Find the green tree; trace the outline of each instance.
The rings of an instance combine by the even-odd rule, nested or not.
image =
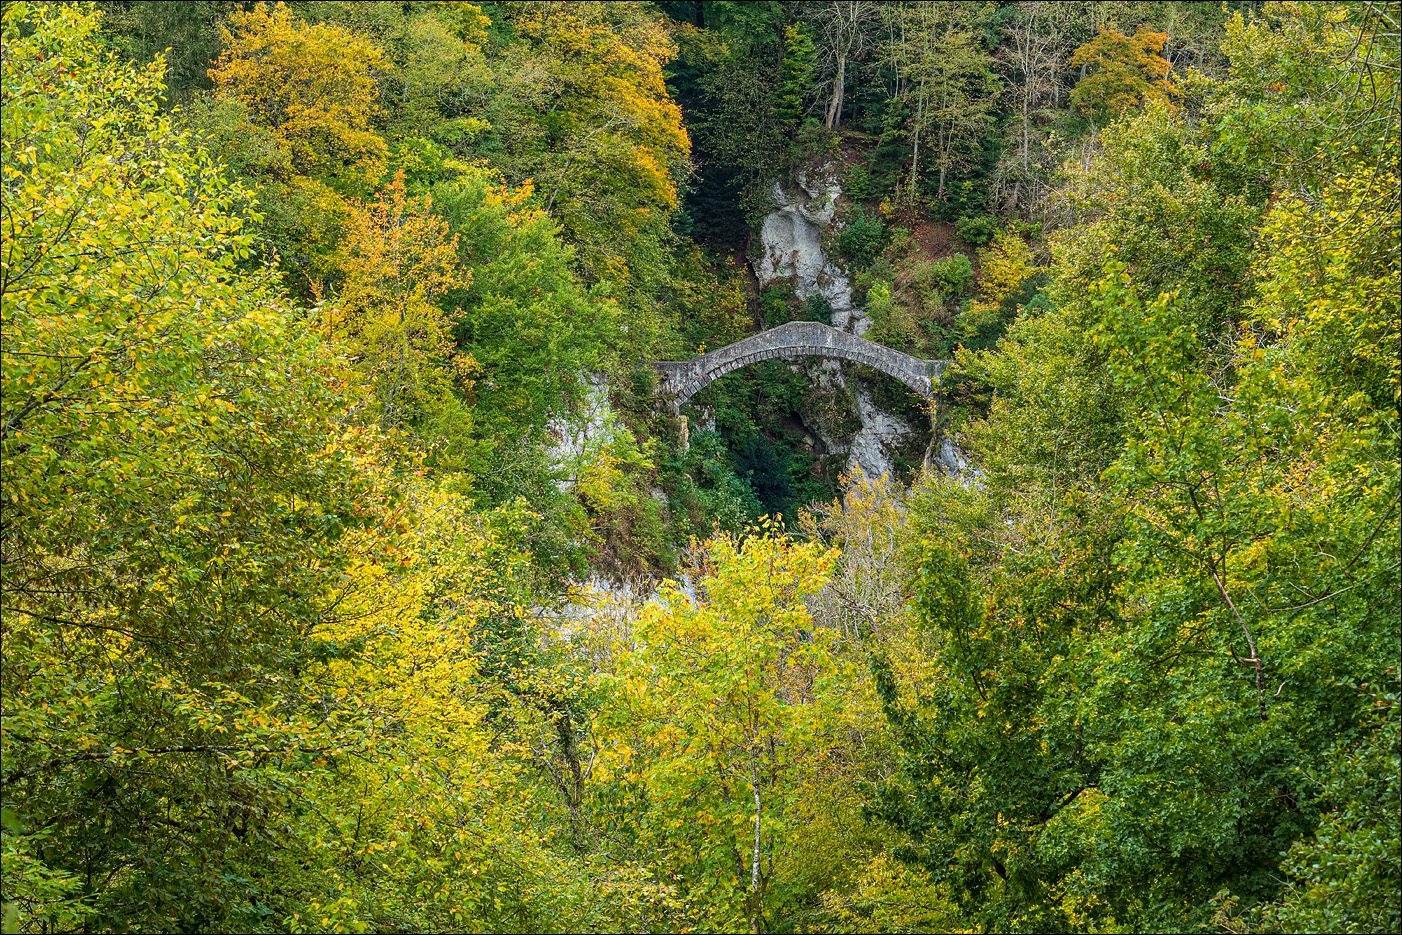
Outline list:
[[[1322,804],[1327,808],[1314,835],[1293,844],[1281,866],[1288,876],[1280,901],[1256,905],[1241,916],[1232,916],[1238,900],[1227,897],[1213,921],[1223,930],[1237,932],[1318,930],[1336,932],[1361,933],[1396,929],[1402,921],[1402,907],[1394,884],[1399,872],[1399,815],[1390,805],[1399,798],[1399,750],[1402,746],[1396,682],[1389,686],[1362,686],[1373,702],[1363,741],[1339,743],[1328,769],[1314,780],[1319,781]]]
[[[674,590],[661,607],[645,608],[636,623],[637,648],[619,661],[618,689],[623,697],[599,739],[610,782],[629,794],[639,812],[618,816],[628,822],[639,848],[682,879],[691,914],[671,923],[756,931],[775,928],[824,874],[834,874],[837,854],[801,853],[792,844],[835,821],[819,792],[824,774],[840,768],[839,732],[848,664],[838,655],[835,631],[816,626],[802,601],[822,589],[832,569],[833,555],[819,545],[784,541],[765,522],[743,541],[721,535],[705,543],[703,572],[695,579],[706,599],[697,604]]]
[[[433,206],[457,241],[459,265],[472,276],[469,284],[445,294],[442,305],[451,310],[453,340],[460,352],[471,355],[479,370],[468,397],[476,427],[470,447],[451,455],[470,469],[498,503],[535,488],[536,480],[519,489],[508,479],[532,461],[528,451],[542,443],[550,418],[565,415],[584,398],[583,374],[603,366],[609,345],[619,339],[619,310],[602,289],[583,289],[571,273],[573,250],[562,241],[559,228],[541,208],[532,205],[532,186],[508,187],[491,171],[474,170],[433,188]]]
[[[793,158],[793,127],[779,116],[776,90],[782,86],[783,40],[787,19],[778,3],[707,3],[707,30],[687,45],[682,64],[696,73],[690,100],[686,100],[688,128],[694,142],[702,179],[688,200],[719,213],[718,201],[739,202],[738,230],[730,230],[728,239],[743,235],[744,223],[753,223],[770,210],[767,191],[773,175]],[[726,203],[727,214],[735,209]]]
[[[991,123],[995,98],[991,56],[975,34],[974,11],[964,3],[924,4],[892,7],[893,37],[886,54],[906,83],[900,99],[910,115],[905,125],[912,149],[908,196],[913,203],[920,173],[922,140],[938,171],[937,197],[943,198],[950,174],[970,165],[979,148],[979,139]]]
[[[347,528],[380,525],[390,491],[375,471],[372,438],[341,421],[348,389],[341,366],[287,307],[267,272],[240,272],[253,241],[232,209],[244,199],[158,108],[163,64],[134,68],[98,51],[95,16],[77,5],[19,3],[4,7],[3,213],[3,397],[0,401],[3,515],[3,775],[5,899],[19,901],[25,929],[78,924],[104,928],[255,928],[277,888],[266,869],[298,821],[287,791],[319,751],[352,742],[354,718],[302,678],[312,662],[347,650],[320,629],[335,616]]]
[[[816,64],[812,39],[801,24],[791,24],[785,28],[785,50],[782,68],[782,84],[779,90],[777,111],[779,118],[792,128],[802,124],[807,110],[807,98],[811,89]]]
[[[211,62],[219,57],[221,42],[218,19],[238,11],[239,5],[229,0],[192,0],[188,2],[172,3],[155,0],[138,0],[132,3],[102,4],[102,33],[111,37],[113,44],[132,62],[148,62],[163,52],[167,53],[168,71],[166,80],[169,103],[183,105],[195,94],[213,88],[208,71]]]
[[[1341,159],[1369,165],[1377,199],[1387,200],[1395,172],[1390,145],[1399,131],[1394,80],[1388,76],[1399,53],[1399,39],[1393,24],[1398,13],[1395,4],[1332,5],[1284,3],[1269,5],[1257,19],[1234,15],[1227,23],[1223,47],[1232,60],[1232,73],[1206,97],[1205,109],[1215,125],[1220,144],[1255,175],[1267,177],[1281,190],[1315,192],[1332,181]]]
[[[1102,278],[1105,259],[1112,256],[1129,271],[1138,294],[1177,293],[1171,312],[1179,316],[1177,328],[1195,334],[1194,353],[1222,354],[1241,321],[1241,308],[1253,295],[1253,253],[1255,233],[1271,193],[1228,154],[1213,151],[1212,136],[1179,120],[1163,102],[1151,102],[1141,114],[1126,117],[1101,132],[1102,154],[1087,166],[1067,166],[1064,191],[1075,222],[1052,237],[1050,245],[1064,304],[1082,328],[1089,327],[1094,313],[1089,306],[1090,287]]]
[[[835,130],[840,127],[844,106],[848,67],[852,60],[861,57],[871,46],[869,33],[879,16],[881,4],[856,0],[835,0],[821,5],[814,11],[814,19],[820,24],[824,34],[825,51],[834,69],[831,94],[824,122],[825,127]]]
[[[1207,127],[1198,139],[1157,104],[1146,113],[1106,130],[1106,150],[1071,189],[1088,214],[1055,243],[1051,311],[1015,322],[1000,349],[960,359],[996,389],[988,417],[966,429],[987,476],[982,491],[945,481],[927,483],[915,500],[911,557],[920,614],[936,640],[935,675],[903,676],[900,661],[874,660],[884,700],[903,753],[900,779],[879,792],[875,812],[911,837],[902,859],[944,875],[951,896],[989,928],[1181,927],[1208,922],[1221,889],[1244,904],[1321,919],[1387,918],[1390,896],[1378,887],[1395,830],[1361,803],[1322,799],[1318,780],[1343,746],[1376,744],[1376,728],[1359,726],[1371,704],[1353,686],[1390,685],[1397,652],[1397,609],[1398,279],[1394,175],[1378,175],[1370,151],[1356,160],[1339,150],[1326,185],[1279,197],[1265,225],[1260,220],[1265,193]],[[1358,874],[1302,865],[1327,840],[1359,859]],[[1167,257],[1189,238],[1210,273],[1188,276]],[[1283,904],[1278,902],[1283,865],[1291,876]]]

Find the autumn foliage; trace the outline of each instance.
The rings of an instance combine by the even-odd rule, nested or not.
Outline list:
[[[254,122],[269,128],[292,156],[294,169],[300,174],[319,178],[335,187],[351,185],[351,191],[362,191],[384,171],[385,144],[371,128],[379,92],[376,74],[388,66],[380,49],[336,26],[304,24],[281,1],[271,8],[260,2],[251,11],[235,12],[221,29],[225,48],[210,74],[217,91],[241,102]]]
[[[1396,4],[1269,4],[1232,16],[1210,4],[522,3],[75,4],[18,0],[4,4],[0,70],[0,928],[3,932],[1396,931],[1400,927],[1399,402],[1402,398]],[[765,361],[713,384],[680,414],[659,397],[655,360],[685,358],[801,316],[930,358],[934,405],[859,367]],[[813,235],[825,266],[813,292],[751,278],[752,234],[778,224]]]
[[[1168,79],[1171,66],[1161,55],[1167,38],[1166,34],[1142,28],[1129,37],[1111,29],[1102,29],[1095,39],[1076,49],[1070,64],[1084,68],[1086,74],[1071,92],[1072,101],[1083,114],[1099,119],[1111,118],[1131,108],[1140,106],[1152,99],[1168,101],[1177,92]]]

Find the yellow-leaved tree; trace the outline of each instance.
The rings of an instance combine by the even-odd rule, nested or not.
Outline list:
[[[765,521],[744,539],[719,534],[701,546],[693,599],[672,586],[660,603],[642,607],[629,646],[622,647],[614,686],[622,702],[598,728],[597,782],[602,785],[600,823],[636,843],[637,853],[661,864],[658,873],[676,881],[687,914],[667,924],[713,930],[762,930],[830,882],[831,862],[846,859],[837,837],[825,832],[835,822],[831,780],[844,736],[844,713],[857,682],[840,652],[838,632],[815,623],[804,601],[822,590],[834,568],[834,554],[820,544],[796,542],[778,533],[776,523]],[[817,835],[825,845],[812,852],[794,846]]]
[[[1071,93],[1071,100],[1078,110],[1094,120],[1106,121],[1131,108],[1139,107],[1151,99],[1166,101],[1178,93],[1168,79],[1171,65],[1161,54],[1168,36],[1142,27],[1130,37],[1113,30],[1102,28],[1096,37],[1075,50],[1070,64],[1083,68],[1084,74]]]
[[[392,480],[381,469],[377,433],[343,418],[349,396],[344,365],[279,294],[269,274],[244,267],[255,244],[239,212],[247,198],[160,106],[164,62],[132,67],[104,50],[90,6],[17,2],[4,5],[0,254],[0,551],[3,556],[0,680],[0,875],[6,930],[256,930],[282,887],[263,882],[278,853],[296,852],[308,815],[291,801],[322,751],[355,746],[363,721],[302,679],[315,660],[349,650],[322,637],[338,620],[348,529],[383,547]]]
[[[359,353],[357,366],[368,377],[381,423],[387,427],[422,428],[427,420],[447,420],[465,431],[467,412],[461,401],[476,365],[470,354],[458,352],[450,334],[451,322],[437,302],[444,294],[471,284],[471,271],[458,265],[456,236],[449,234],[447,223],[432,212],[431,196],[413,197],[406,194],[403,172],[398,173],[372,204],[353,206],[343,261],[344,283],[333,306],[323,311],[324,326],[333,334],[349,341]],[[446,435],[451,425],[439,425],[437,434]]]
[[[579,258],[593,278],[622,283],[631,275],[649,275],[630,254],[657,233],[649,229],[665,221],[677,204],[677,181],[688,166],[690,143],[678,106],[667,91],[662,68],[675,54],[675,46],[661,23],[635,3],[525,3],[509,14],[519,36],[527,40],[503,61],[500,83],[515,106],[504,111],[498,128],[505,150],[498,162],[510,175],[533,176],[547,206],[579,249]]]
[[[989,346],[1018,313],[1019,303],[1029,299],[1039,275],[1030,246],[1014,232],[1004,230],[996,234],[992,242],[980,252],[979,279],[979,294],[966,306],[958,321],[966,346]],[[1029,281],[1035,284],[1033,289],[1028,289]]]
[[[209,73],[214,85],[213,94],[194,98],[185,112],[186,121],[199,132],[207,149],[235,175],[251,184],[261,217],[257,227],[261,250],[278,258],[285,284],[301,300],[310,301],[339,277],[339,253],[352,212],[350,201],[373,192],[386,172],[388,148],[370,123],[377,113],[380,74],[388,65],[379,47],[335,24],[306,24],[280,3],[270,8],[261,2],[252,9],[233,13],[223,28],[223,52]]]
[[[356,532],[349,543],[364,559],[346,572],[342,617],[322,637],[360,648],[310,668],[307,677],[332,709],[355,709],[363,726],[358,745],[325,752],[324,767],[300,789],[306,803],[330,825],[304,841],[298,872],[287,871],[283,882],[296,893],[285,903],[300,908],[282,921],[293,931],[369,931],[369,925],[414,931],[544,931],[574,917],[588,901],[584,879],[573,879],[552,842],[558,818],[519,755],[519,742],[540,715],[497,680],[484,676],[482,651],[493,621],[521,620],[532,597],[531,557],[519,547],[516,532],[530,520],[518,505],[487,512],[429,482],[407,484],[399,520],[406,528],[386,562],[376,536]]]
[[[235,12],[222,30],[223,52],[210,74],[218,94],[241,102],[253,123],[270,129],[291,156],[295,173],[319,179],[338,190],[358,192],[373,186],[384,172],[387,146],[371,127],[379,93],[376,74],[389,66],[382,52],[372,44],[335,24],[305,24],[280,2],[271,8],[260,2],[250,11]]]

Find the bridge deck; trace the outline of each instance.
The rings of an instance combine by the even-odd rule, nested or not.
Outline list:
[[[790,322],[748,337],[689,361],[652,361],[660,377],[657,393],[673,397],[673,409],[682,406],[697,392],[716,379],[741,367],[767,359],[817,356],[846,360],[865,365],[889,374],[927,397],[932,396],[943,369],[950,361],[923,360],[817,322]]]

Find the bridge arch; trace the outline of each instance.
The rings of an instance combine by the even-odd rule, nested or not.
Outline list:
[[[946,361],[926,360],[909,355],[817,322],[790,322],[748,337],[689,361],[653,361],[652,365],[659,375],[658,394],[669,397],[674,413],[700,390],[718,378],[744,366],[768,359],[815,356],[852,361],[886,373],[928,398],[933,395]]]

